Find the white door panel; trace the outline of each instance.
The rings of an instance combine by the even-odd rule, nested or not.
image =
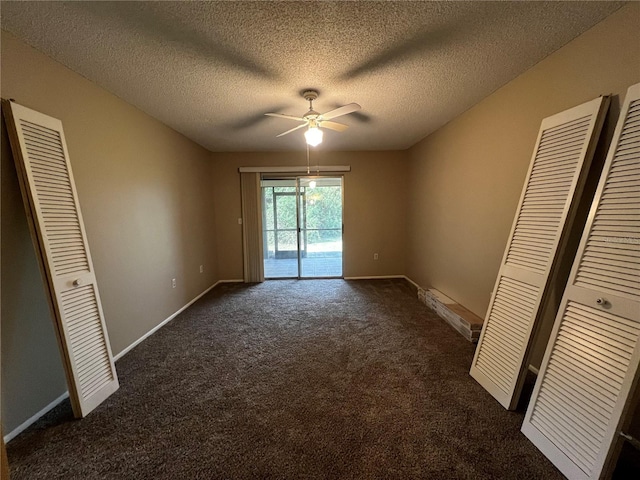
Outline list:
[[[640,356],[640,83],[628,90],[596,194],[542,364],[522,428],[523,433],[570,479],[602,478],[612,463],[620,427],[630,406],[629,399],[637,387]]]
[[[543,120],[521,198],[489,308],[473,361],[470,374],[507,409],[516,408],[524,377],[524,364],[539,320],[557,274],[558,258],[562,255],[577,208],[609,103],[609,98],[602,97]]]
[[[11,102],[4,101],[3,106],[7,127],[37,256],[45,279],[51,311],[55,320],[55,328],[64,361],[72,406],[77,417],[85,416],[118,388],[118,381],[110,347],[96,281],[61,122],[57,120]]]

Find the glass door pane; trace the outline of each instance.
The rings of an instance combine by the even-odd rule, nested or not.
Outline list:
[[[342,228],[343,222],[342,213],[342,177],[331,178],[327,177],[318,177],[314,178],[299,178],[298,212],[299,218],[299,237],[300,277],[342,277]]]
[[[265,278],[293,278],[342,277],[342,177],[333,178],[325,177],[301,178],[263,178],[261,182],[262,194],[264,268]]]
[[[299,274],[298,259],[297,230],[298,232],[296,204],[297,184],[296,179],[274,179],[272,180],[262,180],[263,228],[263,242],[265,278],[298,278]]]

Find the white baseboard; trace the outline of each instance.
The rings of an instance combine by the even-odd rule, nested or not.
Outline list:
[[[417,289],[421,288],[418,284],[408,277],[407,276],[403,276],[403,278],[413,285],[413,286]]]
[[[67,391],[46,406],[13,430],[4,436],[4,440],[5,444],[6,444],[25,430],[47,413],[63,401],[69,397],[69,393]]]
[[[344,277],[344,280],[363,280],[374,279],[372,280],[379,279],[403,279],[407,281],[412,284],[416,289],[421,287],[411,279],[405,275],[386,275],[384,276],[364,276]]]
[[[382,276],[360,276],[344,277],[344,280],[366,280],[387,279],[402,279],[407,278],[403,275],[384,275]]]
[[[215,284],[228,283],[243,283],[244,281],[244,279],[228,279],[226,280],[220,280]]]
[[[155,333],[161,328],[185,310],[203,296],[218,285],[222,283],[227,283],[238,282],[243,280],[219,280],[201,293],[177,311],[123,350],[113,357],[115,362],[126,354],[136,346]],[[65,399],[69,397],[69,393],[67,391],[13,430],[4,437],[5,444],[14,438],[29,427]]]
[[[194,303],[219,284],[229,282],[224,280],[219,280],[202,292],[181,308],[145,334],[116,355],[114,355],[114,361],[117,361],[142,342],[155,333]]]

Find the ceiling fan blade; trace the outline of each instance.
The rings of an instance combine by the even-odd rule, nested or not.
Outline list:
[[[307,120],[303,118],[290,115],[275,113],[267,113],[264,115],[274,117],[287,119],[299,121],[305,121]]]
[[[321,121],[319,125],[321,128],[325,128],[341,132],[347,129],[349,125],[347,125],[340,123],[329,121]]]
[[[337,108],[326,113],[321,115],[322,119],[326,120],[354,112],[361,109],[360,105],[356,103],[350,103],[350,104]]]
[[[280,134],[276,136],[279,137],[280,137],[290,133],[296,130],[303,128],[307,126],[307,123],[304,123]]]

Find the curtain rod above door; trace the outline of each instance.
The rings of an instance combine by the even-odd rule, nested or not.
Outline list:
[[[239,167],[238,170],[241,173],[307,173],[307,166],[264,166],[262,167]],[[351,165],[337,165],[335,166],[315,166],[310,169],[314,172],[351,172]]]

